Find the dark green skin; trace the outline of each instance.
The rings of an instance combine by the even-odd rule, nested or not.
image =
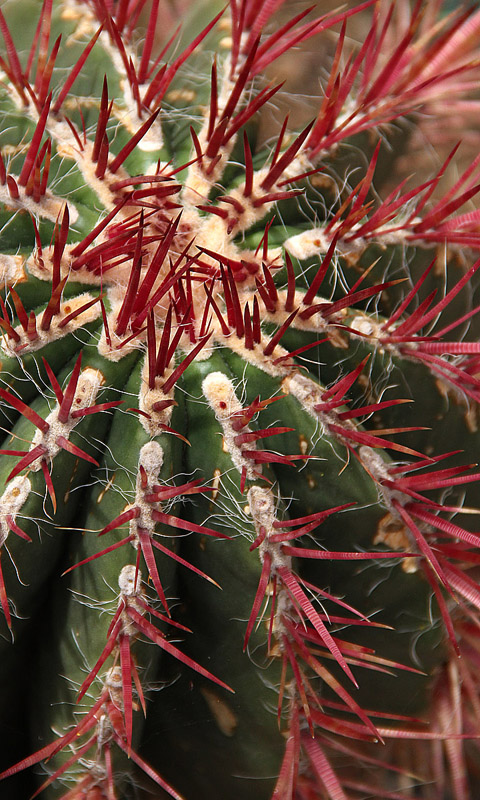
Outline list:
[[[248,499],[240,491],[240,477],[229,454],[222,450],[222,430],[213,412],[198,393],[202,380],[208,373],[220,370],[229,376],[229,370],[218,350],[209,359],[190,366],[183,376],[183,386],[187,394],[187,437],[191,446],[185,449],[185,469],[211,484],[215,470],[227,473],[229,479],[223,479],[215,499],[203,495],[184,509],[191,522],[207,525],[233,537],[231,542],[193,534],[182,540],[181,554],[219,583],[223,591],[185,570],[179,571],[180,620],[195,631],[185,642],[185,652],[228,683],[236,693],[231,695],[191,671],[183,670],[169,659],[162,667],[162,678],[176,681],[168,690],[155,696],[144,734],[143,749],[146,756],[187,798],[206,797],[247,797],[250,792],[259,798],[270,798],[281,761],[284,743],[276,721],[276,693],[272,686],[279,680],[278,663],[267,656],[265,646],[266,629],[263,623],[250,641],[247,653],[242,651],[246,627],[261,570],[258,552],[250,552],[249,547],[255,536],[253,525],[245,516],[244,536],[235,529],[236,521]],[[203,454],[201,469],[195,456],[201,450]],[[220,721],[212,714],[211,704],[217,707]],[[207,438],[209,442],[208,450],[202,446]]]

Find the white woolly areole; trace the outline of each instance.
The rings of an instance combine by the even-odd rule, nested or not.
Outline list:
[[[315,407],[321,403],[322,388],[306,376],[299,374],[295,374],[285,378],[282,382],[282,388],[286,393],[295,397],[302,406],[318,423],[321,435],[325,432],[325,427]],[[327,420],[327,414],[323,417]]]
[[[7,522],[7,516],[14,519],[27,499],[31,491],[31,483],[28,477],[23,475],[18,475],[9,483],[0,498],[0,546],[3,545],[9,534],[9,526]]]
[[[69,416],[65,423],[58,420],[60,405],[57,403],[53,411],[47,416],[46,421],[49,425],[49,429],[45,432],[39,429],[35,431],[29,451],[33,450],[36,446],[41,445],[46,449],[45,453],[33,462],[30,468],[35,471],[40,470],[42,458],[53,459],[62,448],[57,443],[58,437],[62,436],[68,440],[70,434],[83,417],[73,418]],[[104,381],[104,376],[100,371],[92,368],[86,368],[80,373],[72,405],[72,411],[83,409],[95,404],[98,392]]]
[[[242,410],[242,407],[236,396],[233,383],[227,376],[220,372],[212,372],[204,380],[202,384],[202,391],[213,410],[218,420],[222,422],[230,417],[234,413]]]
[[[273,523],[275,520],[275,504],[273,495],[270,489],[258,486],[252,486],[248,492],[248,500],[252,516],[256,527],[260,528],[262,525],[267,535],[274,532]]]
[[[230,455],[235,466],[240,473],[245,469],[247,479],[252,480],[262,473],[261,464],[253,465],[251,460],[243,455],[240,447],[234,442],[239,433],[233,427],[230,421],[232,415],[242,410],[242,406],[236,396],[233,383],[227,376],[220,372],[212,372],[202,382],[202,391],[222,427],[224,440],[224,448]],[[246,424],[242,428],[241,433],[252,432]],[[256,449],[255,442],[249,442],[249,450]]]
[[[163,463],[164,454],[163,449],[159,443],[155,441],[150,441],[141,447],[139,455],[139,465],[143,466],[147,474],[153,478],[157,478]]]
[[[118,580],[119,587],[122,594],[128,597],[132,597],[140,594],[141,592],[142,577],[141,572],[135,565],[125,565],[121,571]]]
[[[272,491],[269,487],[252,486],[248,492],[248,500],[257,535],[260,535],[263,529],[265,536],[259,548],[260,557],[263,563],[265,552],[269,551],[272,561],[272,570],[279,566],[285,566],[290,567],[291,563],[291,558],[283,554],[281,550],[281,543],[273,543],[269,541],[269,537],[274,534],[280,531],[273,526],[276,519],[275,499]]]
[[[46,190],[44,195],[37,201],[27,194],[24,186],[20,185],[18,176],[12,175],[17,185],[19,195],[18,198],[12,198],[7,185],[3,186],[0,185],[0,202],[7,207],[15,211],[25,211],[31,214],[34,218],[41,217],[56,222],[65,204],[65,200],[52,194],[50,190]],[[78,211],[70,201],[68,205],[71,222],[75,222],[78,218]]]
[[[105,685],[110,689],[121,689],[123,684],[122,681],[122,674],[120,666],[114,666],[108,670],[105,679]]]
[[[350,328],[355,331],[362,334],[368,336],[372,335],[374,331],[374,327],[371,321],[368,317],[359,315],[357,315],[350,324]]]
[[[14,355],[18,350],[23,353],[32,352],[40,349],[51,342],[55,342],[98,318],[101,313],[101,307],[93,304],[73,317],[67,324],[62,324],[66,317],[96,299],[90,293],[84,293],[60,303],[59,313],[52,317],[48,330],[42,330],[38,323],[36,339],[30,340],[21,325],[16,326],[15,330],[21,340],[17,342],[11,342],[6,336],[2,337],[2,349],[9,355]],[[38,315],[37,322],[42,317]]]
[[[129,524],[129,532],[135,536],[135,538],[132,543],[133,547],[138,548],[140,544],[138,536],[138,527],[148,531],[152,538],[155,531],[155,522],[151,513],[159,507],[158,503],[153,504],[146,501],[145,495],[153,491],[153,486],[159,481],[159,474],[163,463],[164,451],[158,442],[151,441],[143,445],[140,450],[138,464],[145,470],[147,479],[147,485],[143,487],[140,469],[137,475],[136,492],[134,507],[141,510],[139,517],[131,520]]]
[[[0,254],[0,280],[2,287],[7,286],[12,286],[27,280],[25,273],[24,266],[25,260],[22,256],[18,255]]]
[[[411,499],[401,491],[392,489],[380,483],[391,478],[388,469],[388,465],[379,453],[369,446],[361,446],[358,450],[358,454],[369,473],[377,483],[377,487],[390,511],[396,516],[398,515],[392,503],[392,499],[396,499],[402,506]]]
[[[164,374],[161,378],[157,376],[155,380],[155,387],[151,389],[148,382],[148,359],[145,359],[142,374],[142,381],[139,393],[139,409],[144,413],[139,416],[139,421],[146,432],[151,436],[158,436],[164,432],[164,425],[170,426],[173,407],[169,406],[159,411],[154,410],[154,405],[158,403],[162,403],[167,400],[173,400],[175,391],[173,386],[167,394],[163,391],[162,386],[172,373],[172,369],[166,369]]]
[[[288,238],[284,243],[285,248],[292,256],[301,260],[326,252],[331,242],[325,235],[324,230],[320,228],[315,228]]]
[[[271,574],[274,574],[279,567],[285,567],[290,570],[292,559],[282,552],[282,543],[270,541],[270,536],[280,531],[273,526],[276,518],[275,498],[270,488],[257,486],[252,486],[248,492],[248,499],[257,537],[265,536],[258,549],[260,559],[263,564],[267,551],[271,559]],[[280,581],[277,597],[273,630],[278,640],[284,632],[283,615],[288,614],[291,607],[291,601],[286,590]]]

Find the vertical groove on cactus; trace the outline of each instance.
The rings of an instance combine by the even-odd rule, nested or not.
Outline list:
[[[447,13],[441,1],[408,3],[368,0],[351,8],[294,10],[284,1],[230,0],[228,4],[126,0],[3,0],[0,11],[0,362],[0,667],[2,683],[0,718],[2,796],[76,800],[254,798],[269,800],[473,799],[478,795],[480,639],[478,413],[480,382],[478,303],[480,156],[459,167],[459,154],[479,140],[471,122],[478,110],[480,12],[466,7]],[[320,51],[321,99],[307,101],[311,119],[295,130],[278,109],[291,99],[278,75],[285,56],[302,60],[305,46]],[[365,28],[355,45],[350,32],[359,17]],[[449,138],[452,118],[458,121],[460,143]],[[436,146],[439,155],[427,176],[425,162]],[[274,130],[266,136],[263,120],[270,113]]]

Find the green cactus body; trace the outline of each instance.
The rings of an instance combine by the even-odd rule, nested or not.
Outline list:
[[[479,157],[441,195],[441,186],[456,149],[430,177],[407,183],[394,164],[415,148],[416,130],[447,111],[461,119],[477,105],[470,93],[478,84],[480,13],[465,9],[438,17],[440,3],[367,2],[344,11],[295,12],[279,3],[230,0],[227,9],[182,2],[176,12],[162,0],[8,0],[0,4],[0,194],[1,346],[0,409],[3,440],[0,451],[0,720],[2,797],[103,800],[161,797],[208,800],[355,800],[362,797],[474,800],[478,792],[479,543],[477,524],[480,375],[477,312],[479,213],[468,205],[478,193]],[[306,126],[297,131],[282,117],[270,139],[262,132],[263,115],[286,95],[274,72],[283,57],[305,43],[320,48],[338,42],[322,66],[323,94]],[[348,55],[345,32],[359,14],[369,25],[364,41]]]

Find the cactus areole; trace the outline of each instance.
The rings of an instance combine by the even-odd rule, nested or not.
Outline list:
[[[335,11],[264,0],[230,0],[226,7],[159,0],[5,0],[0,3],[0,407],[2,438],[0,453],[0,796],[14,800],[37,796],[67,800],[130,800],[153,797],[192,800],[357,800],[364,798],[475,800],[480,787],[480,536],[478,523],[480,360],[477,272],[480,266],[479,156],[446,182],[460,146],[444,142],[452,118],[468,134],[480,75],[480,13],[464,8],[448,14],[439,1],[396,4],[371,0]],[[298,126],[281,108],[296,106],[279,76],[306,52],[305,81],[317,53],[319,97],[296,104],[307,116]],[[433,120],[444,151],[427,176],[423,170]],[[408,171],[396,166],[407,153]]]

